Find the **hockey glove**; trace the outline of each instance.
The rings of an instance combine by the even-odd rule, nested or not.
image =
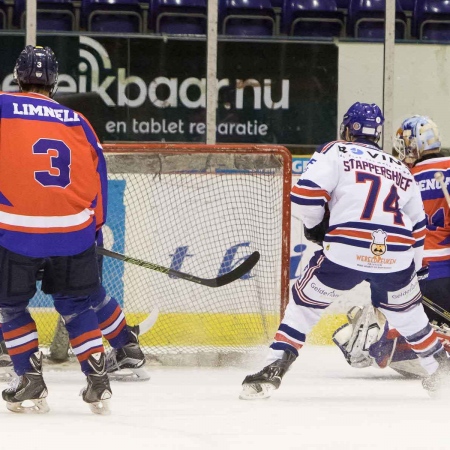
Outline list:
[[[306,239],[319,245],[322,246],[325,235],[329,226],[329,214],[327,214],[320,223],[313,228],[309,229],[304,226],[304,235]]]

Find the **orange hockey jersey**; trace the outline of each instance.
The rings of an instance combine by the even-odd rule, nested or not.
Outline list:
[[[95,242],[95,233],[106,220],[107,181],[106,166],[101,146],[95,133],[87,120],[80,114],[43,95],[31,93],[0,93],[0,245],[14,252],[33,257],[60,256],[77,254],[85,250]]]
[[[438,170],[444,174],[447,187],[450,181],[450,157],[440,157],[434,156],[424,160],[416,164],[411,170],[420,189],[425,211],[427,218],[427,230],[425,242],[424,259],[424,263],[429,265],[430,271],[429,279],[433,279],[446,277],[450,277],[450,210],[439,183],[433,177]]]

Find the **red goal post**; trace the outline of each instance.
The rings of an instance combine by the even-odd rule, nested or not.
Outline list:
[[[261,259],[251,272],[235,282],[219,288],[209,288],[107,257],[103,258],[103,281],[108,293],[120,302],[131,325],[138,323],[155,307],[159,308],[159,317],[154,327],[139,339],[145,352],[156,359],[182,364],[184,357],[202,354],[235,355],[248,353],[249,349],[266,346],[272,338],[289,297],[290,222],[291,154],[285,147],[274,145],[221,144],[217,145],[187,144],[117,144],[104,144],[108,170],[108,221],[104,228],[104,247],[119,253],[204,278],[214,278],[230,271],[254,251],[261,252]],[[38,322],[38,331],[43,328],[55,326],[44,319]],[[39,315],[39,307],[35,301],[33,310]]]

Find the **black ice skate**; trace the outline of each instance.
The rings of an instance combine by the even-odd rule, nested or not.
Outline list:
[[[429,395],[434,398],[445,397],[446,399],[450,399],[450,359],[449,359],[446,351],[443,350],[433,356],[438,361],[439,365],[438,369],[430,376],[422,380],[423,389],[427,390]]]
[[[91,374],[87,375],[87,387],[83,388],[80,394],[85,402],[89,404],[91,411],[96,414],[105,415],[110,413],[109,404],[109,400],[112,396],[112,392],[110,387],[108,375],[106,371],[106,359],[104,353],[94,353],[89,357],[88,362],[93,370]]]
[[[32,369],[21,376],[17,376],[13,378],[9,386],[2,393],[2,397],[7,403],[7,407],[10,411],[18,413],[46,413],[50,410],[46,401],[47,393],[47,388],[42,375],[42,352],[35,352],[30,358]]]
[[[0,381],[7,381],[11,379],[15,374],[13,369],[13,365],[10,357],[7,351],[5,341],[0,341]]]
[[[111,350],[107,357],[107,371],[111,380],[124,381],[146,381],[150,379],[148,372],[143,367],[145,363],[145,357],[139,345],[138,336],[138,326],[129,328],[130,342],[121,348]]]
[[[247,376],[242,383],[243,389],[239,397],[239,398],[244,400],[261,399],[270,397],[273,390],[278,389],[284,376],[296,358],[296,355],[289,351],[285,351],[282,358],[277,360],[265,367],[259,372],[255,374]]]

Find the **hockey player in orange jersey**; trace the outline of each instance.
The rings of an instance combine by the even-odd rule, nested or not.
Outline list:
[[[12,412],[48,412],[47,388],[42,375],[42,354],[39,350],[36,325],[28,310],[28,303],[35,293],[38,276],[42,273],[42,290],[53,297],[56,311],[64,318],[73,350],[87,379],[87,385],[82,392],[82,397],[94,413],[103,414],[109,412],[108,403],[111,393],[107,371],[107,366],[99,323],[103,321],[104,331],[114,329],[110,336],[119,357],[127,345],[138,349],[141,355],[141,365],[145,362],[136,337],[127,326],[120,307],[108,298],[101,284],[96,249],[96,239],[106,219],[107,173],[101,146],[89,122],[80,114],[51,99],[57,87],[58,65],[55,55],[50,48],[27,46],[18,57],[14,70],[14,77],[20,88],[20,93],[0,93],[0,319],[3,336],[17,376],[1,394]],[[23,403],[30,399],[33,407]]]

